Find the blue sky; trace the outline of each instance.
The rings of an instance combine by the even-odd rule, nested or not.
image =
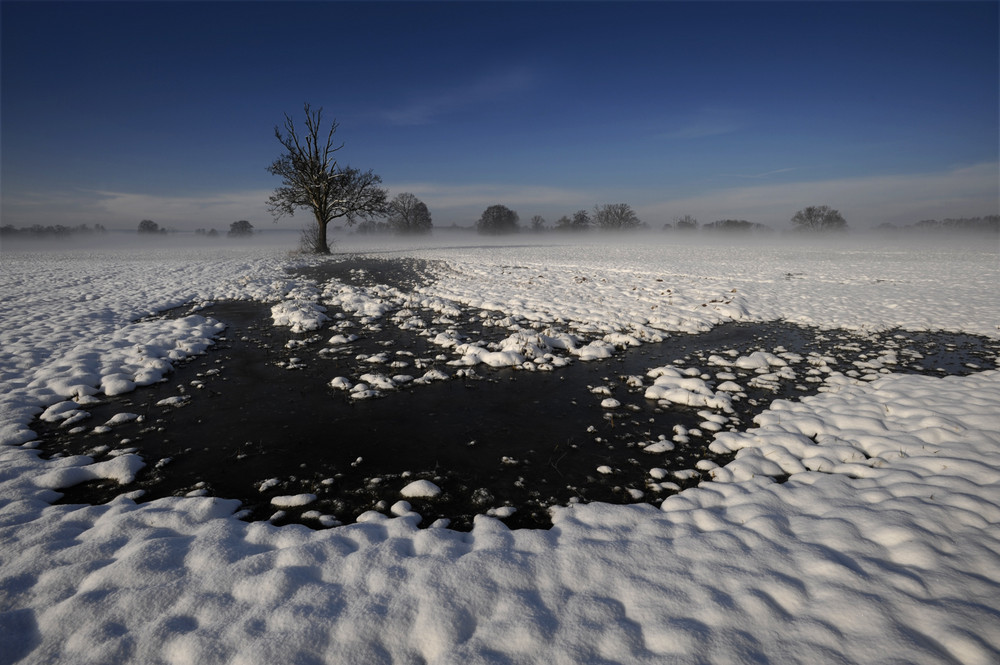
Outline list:
[[[999,3],[929,2],[644,2],[360,3],[338,2],[5,2],[2,11],[2,213],[4,225],[102,223],[111,228],[133,228],[145,217],[175,229],[225,228],[238,218],[272,229],[263,201],[278,182],[264,170],[281,150],[272,133],[285,111],[300,119],[306,101],[340,123],[343,163],[377,171],[392,194],[410,190],[428,204],[436,225],[472,224],[486,206],[503,202],[527,220],[538,213],[550,221],[595,204],[627,202],[653,227],[689,213],[704,223],[732,216],[781,228],[804,205],[832,205],[856,227],[998,212]],[[279,226],[296,228],[309,220],[302,212]]]

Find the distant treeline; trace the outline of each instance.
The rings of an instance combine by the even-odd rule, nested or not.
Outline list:
[[[92,228],[86,224],[71,227],[62,225],[56,225],[44,226],[37,224],[30,227],[17,228],[12,225],[5,225],[0,228],[0,236],[5,237],[66,237],[76,235],[84,235],[103,234],[107,233],[107,229],[101,224],[95,224]]]
[[[957,231],[989,232],[996,233],[1000,232],[1000,215],[989,215],[983,217],[961,218],[947,218],[943,220],[930,219],[903,226],[898,226],[891,223],[880,224],[876,229],[886,231]]]

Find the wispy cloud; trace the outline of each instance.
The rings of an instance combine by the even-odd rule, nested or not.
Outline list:
[[[383,111],[380,116],[393,125],[419,125],[430,124],[443,116],[475,107],[482,104],[492,102],[529,89],[534,85],[537,77],[532,71],[526,68],[513,68],[500,72],[487,74],[474,81],[456,87],[440,90],[435,93],[417,97],[396,108]]]
[[[706,108],[700,110],[691,117],[670,123],[673,127],[657,135],[658,138],[673,140],[686,140],[703,138],[727,134],[740,130],[744,126],[738,114],[732,110],[717,108]]]
[[[795,167],[790,167],[788,168],[783,168],[755,174],[720,174],[721,177],[731,177],[747,179],[760,179],[783,173],[799,170]]]
[[[852,226],[863,228],[885,222],[904,224],[926,219],[973,215],[996,214],[1000,203],[1000,165],[993,162],[955,168],[945,172],[834,179],[822,181],[751,185],[719,189],[689,197],[681,197],[636,207],[641,218],[655,225],[668,222],[676,216],[690,214],[704,222],[730,218],[746,219],[780,228],[788,225],[788,221],[797,210],[809,205],[829,205],[840,210]]]

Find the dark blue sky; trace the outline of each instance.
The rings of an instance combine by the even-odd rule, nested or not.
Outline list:
[[[380,173],[392,194],[410,190],[427,202],[437,224],[470,224],[488,204],[506,203],[527,219],[538,213],[550,219],[601,203],[628,201],[651,226],[691,213],[704,222],[731,216],[781,227],[803,205],[827,204],[841,209],[853,226],[998,212],[998,4],[953,2],[825,3],[738,2],[540,3],[152,2],[2,2],[2,152],[3,224],[96,223],[132,229],[145,216],[175,228],[224,227],[237,218],[270,224],[262,202],[277,183],[264,169],[280,152],[272,130],[285,111],[300,119],[306,100],[339,120],[344,162]]]

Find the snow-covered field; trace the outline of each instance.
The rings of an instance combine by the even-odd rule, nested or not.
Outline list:
[[[419,528],[403,496],[388,514],[369,514],[359,523],[321,531],[234,519],[238,503],[223,498],[185,497],[138,503],[127,495],[100,506],[52,505],[56,487],[90,478],[131,479],[145,462],[130,452],[98,461],[80,457],[42,460],[29,425],[35,415],[72,418],[92,401],[160,380],[171,362],[205,351],[222,326],[195,313],[175,320],[136,320],[172,306],[231,298],[257,299],[277,304],[276,324],[309,324],[316,298],[378,317],[377,297],[361,290],[331,291],[287,275],[288,247],[220,244],[212,247],[81,250],[4,246],[0,261],[0,663],[663,663],[994,663],[1000,661],[1000,370],[984,367],[963,378],[896,374],[890,362],[869,373],[828,371],[820,395],[770,404],[752,430],[716,433],[713,449],[739,451],[735,461],[713,472],[716,480],[668,497],[660,507],[595,504],[554,507],[551,531],[510,530],[497,519],[481,515],[471,533]],[[647,237],[604,243],[520,235],[483,247],[445,236],[393,246],[348,238],[337,249],[439,260],[435,283],[418,289],[420,301],[445,313],[450,303],[498,311],[509,319],[576,338],[580,357],[677,332],[705,330],[728,320],[784,320],[827,328],[945,330],[1000,337],[1000,267],[995,239],[906,247],[853,239],[837,247],[826,244],[723,246],[692,238],[664,244]],[[504,350],[465,345],[467,362],[530,361],[529,341],[514,335]]]

